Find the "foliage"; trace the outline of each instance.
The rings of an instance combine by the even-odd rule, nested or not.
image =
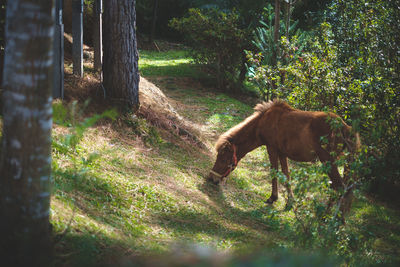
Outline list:
[[[357,91],[358,111],[361,129],[364,133],[364,142],[368,144],[370,153],[374,160],[370,177],[373,183],[372,191],[399,200],[396,190],[400,190],[400,156],[398,152],[400,148],[400,97],[399,93],[400,83],[400,55],[398,49],[400,45],[400,28],[392,25],[399,25],[400,19],[399,0],[387,1],[380,0],[344,1],[333,1],[329,20],[332,25],[332,41],[337,45],[337,66],[342,69],[346,67],[347,71],[346,76],[351,78],[346,91]]]
[[[203,11],[199,9],[189,9],[189,16],[179,19],[173,19],[170,24],[174,28],[178,30],[188,37],[187,41],[192,49],[191,53],[196,63],[204,64],[209,67],[211,72],[214,73],[217,79],[217,84],[219,88],[225,88],[234,87],[239,78],[240,70],[242,59],[242,52],[246,43],[246,37],[249,32],[239,27],[239,17],[238,13],[234,12],[227,13],[214,9]]]
[[[286,36],[281,37],[277,66],[271,64],[271,55],[274,50],[271,25],[265,24],[256,32],[255,43],[258,50],[248,53],[249,65],[249,75],[252,81],[259,86],[261,95],[267,98],[273,95],[282,99],[301,109],[334,111],[342,116],[355,130],[360,132],[364,146],[358,155],[354,158],[345,157],[337,161],[349,166],[351,175],[356,178],[345,186],[351,188],[355,187],[356,197],[361,198],[359,189],[365,189],[367,185],[372,185],[373,192],[385,192],[387,198],[398,203],[398,191],[400,183],[399,163],[400,135],[400,96],[398,92],[400,85],[398,77],[400,57],[398,53],[399,41],[397,37],[400,33],[398,28],[389,25],[398,25],[400,15],[397,1],[365,1],[333,1],[327,18],[309,38],[299,37],[299,33],[291,35],[289,40]],[[327,203],[321,200],[320,196],[330,196],[338,201],[345,192],[331,192],[324,182],[316,187],[316,183],[310,182],[310,177],[319,172],[314,170],[307,174],[308,180],[306,184],[302,183],[306,175],[296,172],[292,173],[296,186],[295,195],[300,196],[301,202],[294,202],[295,224],[300,234],[295,242],[303,247],[315,249],[326,247],[335,247],[335,252],[345,258],[347,263],[357,264],[369,250],[359,241],[368,242],[365,238],[342,226],[333,210],[327,209]],[[355,247],[363,247],[364,252],[356,251]],[[318,196],[310,195],[310,191],[319,192]]]
[[[201,262],[207,262],[208,254],[213,265],[219,254],[233,253],[233,261],[228,261],[227,266],[249,265],[253,261],[255,266],[273,264],[289,265],[306,262],[318,266],[332,261],[331,265],[358,265],[367,266],[379,264],[395,265],[399,262],[400,216],[399,211],[372,201],[356,190],[354,207],[343,226],[339,216],[335,216],[336,205],[329,211],[326,206],[331,195],[337,205],[337,196],[331,192],[326,174],[328,166],[314,164],[297,164],[291,161],[292,188],[296,192],[292,210],[285,209],[284,193],[272,207],[265,204],[271,190],[271,175],[278,175],[281,183],[286,177],[280,172],[271,174],[263,148],[253,151],[241,160],[236,170],[229,176],[225,185],[217,188],[204,183],[204,175],[212,165],[213,158],[208,149],[201,149],[159,128],[154,128],[164,140],[160,143],[148,141],[145,146],[137,139],[139,134],[150,129],[144,120],[137,121],[131,116],[125,116],[111,124],[99,123],[85,131],[74,153],[76,159],[76,169],[70,157],[53,148],[54,192],[52,199],[52,223],[56,237],[63,237],[56,245],[58,258],[55,265],[94,266],[108,262],[118,265],[118,259],[140,265],[135,255],[149,256],[151,260],[160,259],[162,264],[166,263],[160,253],[172,250],[173,255],[190,255],[185,249],[181,253],[180,246],[201,251]],[[175,77],[155,79],[182,118],[199,128],[208,147],[213,145],[210,136],[216,136],[237,124],[252,112],[253,107],[227,95],[203,87],[193,79]],[[69,129],[62,125],[72,125],[72,120],[68,119],[60,126],[58,117],[69,117],[70,109],[55,108],[55,128],[52,139],[60,141]],[[160,59],[157,53],[146,53],[148,65],[156,65]],[[162,54],[162,61],[168,61],[168,56],[175,57],[174,53]],[[203,253],[212,251],[217,255]]]
[[[308,33],[296,28],[298,22],[292,22],[288,29],[288,36],[282,37],[282,43],[277,45],[274,41],[274,11],[272,6],[268,5],[265,9],[265,16],[264,21],[261,21],[261,26],[256,29],[253,39],[253,43],[255,48],[253,51],[246,51],[247,57],[250,61],[248,68],[248,78],[257,85],[264,100],[270,100],[275,94],[274,90],[277,85],[279,88],[279,81],[276,80],[275,76],[279,77],[282,66],[286,66],[298,58],[309,38]],[[286,24],[281,20],[279,32],[286,32]],[[291,35],[291,42],[287,39]],[[274,57],[275,53],[277,57],[276,62]],[[280,50],[280,54],[276,52]],[[280,46],[285,46],[279,49]]]
[[[306,0],[296,1],[290,0],[295,3],[295,7],[292,14],[293,19],[299,21],[299,27],[304,30],[311,30],[315,28],[315,26],[320,24],[324,20],[327,7],[333,0]]]
[[[256,28],[263,17],[264,7],[267,3],[261,0],[221,0],[217,1],[203,0],[192,1],[192,6],[197,8],[189,9],[188,13],[185,17],[172,19],[170,26],[182,33],[185,37],[187,42],[192,49],[192,56],[199,62],[205,64],[211,74],[215,76],[217,80],[217,86],[223,89],[233,90],[242,89],[246,74],[246,69],[245,65],[246,61],[244,50],[248,50],[252,48],[252,33]]]
[[[321,24],[319,31],[314,33],[313,41],[308,43],[300,42],[304,47],[304,51],[299,52],[298,38],[294,35],[290,41],[282,37],[280,45],[282,54],[277,66],[273,67],[268,64],[268,54],[263,51],[256,53],[249,53],[251,77],[260,87],[262,94],[273,90],[272,83],[277,85],[275,95],[288,101],[298,107],[306,109],[330,110],[338,113],[357,130],[361,132],[363,142],[366,146],[363,151],[363,164],[368,167],[364,177],[370,181],[377,191],[382,190],[377,185],[385,181],[390,181],[391,186],[384,188],[389,192],[399,186],[399,169],[400,127],[400,98],[397,90],[400,86],[398,77],[399,69],[399,57],[397,49],[399,42],[395,36],[399,35],[398,28],[389,26],[398,23],[399,11],[393,1],[335,1],[332,5],[329,21]],[[260,49],[262,43],[259,39],[255,39]]]
[[[95,153],[91,154],[87,159],[79,156],[79,144],[88,128],[93,126],[99,119],[106,118],[115,119],[117,115],[116,110],[110,110],[106,111],[101,114],[97,114],[87,118],[80,122],[77,119],[82,116],[84,110],[90,102],[88,101],[85,102],[82,109],[79,110],[78,101],[73,101],[67,110],[61,103],[55,103],[53,106],[53,114],[55,123],[69,127],[70,127],[70,133],[56,139],[53,139],[52,145],[54,152],[63,154],[69,157],[74,164],[74,169],[81,161],[87,163],[92,161],[98,155]],[[76,169],[77,173],[81,171]],[[55,165],[53,168],[57,168]]]

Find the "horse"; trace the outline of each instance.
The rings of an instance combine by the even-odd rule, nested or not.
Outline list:
[[[220,136],[215,145],[217,153],[216,161],[207,178],[208,181],[218,184],[226,178],[236,167],[239,161],[249,152],[261,146],[266,146],[272,169],[278,170],[278,160],[280,163],[282,171],[287,178],[286,188],[288,195],[288,201],[293,198],[293,193],[290,187],[290,178],[288,166],[288,159],[301,162],[313,162],[318,158],[322,163],[330,162],[331,167],[329,173],[332,188],[336,190],[344,189],[344,183],[335,163],[336,156],[346,148],[350,153],[354,153],[360,146],[359,135],[337,115],[331,112],[311,111],[303,111],[294,108],[282,100],[275,100],[258,104],[254,108],[254,113],[243,121]],[[277,178],[272,178],[272,194],[265,202],[272,205],[278,198],[278,183]]]

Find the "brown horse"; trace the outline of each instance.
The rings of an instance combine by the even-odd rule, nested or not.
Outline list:
[[[330,161],[331,165],[329,175],[332,187],[336,190],[344,187],[343,180],[338,171],[332,151],[337,154],[346,148],[352,153],[359,145],[359,138],[357,133],[353,133],[351,128],[337,115],[332,113],[303,111],[293,108],[283,101],[276,100],[272,102],[266,102],[256,105],[254,114],[249,117],[242,122],[221,135],[216,144],[217,159],[207,179],[217,184],[220,182],[234,170],[240,160],[249,152],[260,146],[265,145],[269,155],[269,159],[273,169],[278,170],[278,159],[280,162],[282,170],[289,182],[288,158],[295,161],[310,162],[318,158],[322,162]],[[277,178],[272,179],[272,194],[266,202],[271,204],[278,199],[278,185]],[[286,185],[289,199],[294,196],[288,182]],[[322,139],[327,140],[327,144],[323,144]]]

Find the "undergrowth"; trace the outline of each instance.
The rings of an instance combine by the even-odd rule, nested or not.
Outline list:
[[[213,164],[214,152],[192,145],[179,136],[150,124],[145,120],[130,114],[116,115],[112,110],[99,115],[87,114],[84,103],[54,103],[53,156],[53,188],[51,217],[56,243],[56,265],[76,266],[106,264],[118,264],[135,255],[160,255],[180,244],[185,247],[194,244],[209,248],[213,251],[246,254],[257,251],[257,255],[248,260],[258,260],[261,265],[268,262],[285,263],[308,262],[310,266],[333,265],[374,265],[379,264],[394,265],[399,262],[400,222],[399,212],[369,198],[358,188],[355,194],[356,198],[345,225],[337,220],[323,216],[330,191],[325,168],[320,164],[304,164],[290,163],[296,201],[290,210],[285,209],[285,190],[281,190],[281,197],[273,207],[264,203],[271,193],[269,166],[264,147],[250,153],[242,160],[223,186],[213,187],[205,182],[205,176]],[[252,113],[252,107],[225,94],[207,90],[194,80],[188,83],[181,81],[196,72],[182,52],[156,54],[148,53],[145,59],[142,52],[142,60],[147,60],[149,65],[158,65],[159,57],[166,62],[180,54],[181,61],[172,63],[160,73],[154,72],[147,77],[155,82],[173,102],[174,108],[188,122],[198,126],[211,147],[219,135]],[[142,75],[152,69],[142,65]],[[277,172],[280,182],[284,182],[284,174]],[[239,257],[239,262],[247,262],[248,256]],[[186,70],[180,75],[175,70],[181,68]],[[160,79],[159,75],[177,77]]]

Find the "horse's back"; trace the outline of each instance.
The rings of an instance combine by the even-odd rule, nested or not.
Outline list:
[[[311,161],[315,159],[314,144],[315,139],[310,127],[315,117],[313,113],[294,109],[290,110],[272,110],[267,114],[265,114],[264,123],[261,125],[263,138],[266,142],[268,149],[273,149],[277,150],[279,154],[290,158],[297,161]]]
[[[294,109],[289,109],[271,108],[271,110],[265,114],[264,119],[260,127],[267,145],[279,151],[279,153],[297,161],[311,161],[316,158],[315,151],[316,147],[321,145],[320,144],[321,137],[333,135],[330,120],[334,119],[339,119],[344,128],[349,128],[339,116],[333,113],[314,111],[305,111]]]

